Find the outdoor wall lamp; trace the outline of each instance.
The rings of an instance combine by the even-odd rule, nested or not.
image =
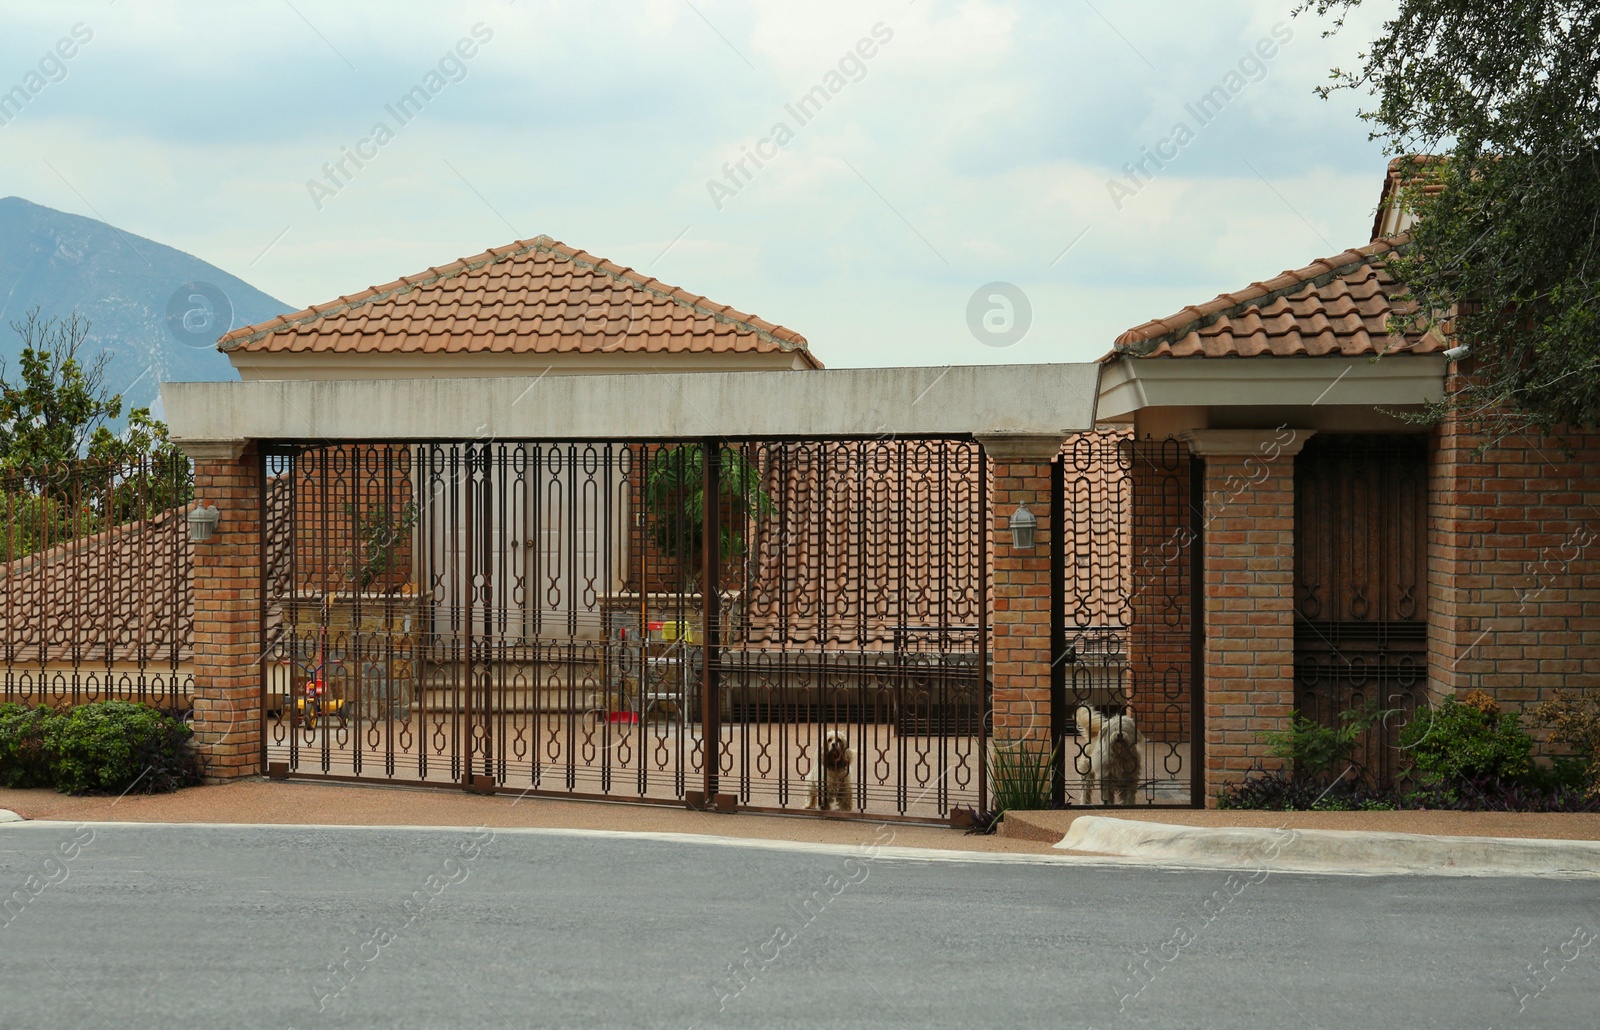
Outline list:
[[[1012,535],[1014,550],[1030,550],[1034,548],[1036,531],[1038,523],[1036,518],[1024,504],[1019,504],[1010,518],[1008,527]]]
[[[198,506],[187,515],[187,520],[193,542],[198,543],[204,543],[212,539],[220,522],[220,511],[214,506]]]

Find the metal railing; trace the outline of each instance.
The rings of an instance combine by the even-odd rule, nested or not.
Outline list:
[[[113,698],[136,700],[178,713],[191,707],[192,553],[185,519],[193,494],[189,462],[177,458],[119,462],[88,461],[0,474],[0,701],[60,706]]]

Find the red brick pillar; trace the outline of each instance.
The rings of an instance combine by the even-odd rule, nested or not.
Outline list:
[[[1240,781],[1251,768],[1279,769],[1282,763],[1268,756],[1259,732],[1287,728],[1294,703],[1294,459],[1313,430],[1193,430],[1185,433],[1193,452],[1204,459],[1203,604],[1204,650],[1205,804],[1214,808],[1216,791],[1227,783]]]
[[[240,441],[186,442],[183,447],[195,464],[195,492],[198,503],[217,507],[221,519],[210,542],[194,544],[194,732],[208,782],[222,781],[263,772],[260,590],[262,561],[261,466],[256,446]]]
[[[992,661],[994,736],[998,743],[1026,742],[1050,747],[1051,633],[1050,544],[1058,525],[1051,485],[1051,464],[1064,442],[1060,436],[1001,436],[980,438],[988,456],[991,479],[990,529],[993,559],[989,604],[992,614]],[[1018,507],[1024,504],[1038,521],[1033,547],[1024,551],[1014,547],[1010,523]]]
[[[1483,514],[1484,503],[1493,497],[1483,487],[1496,473],[1480,461],[1475,451],[1484,438],[1466,433],[1457,420],[1451,418],[1434,431],[1429,466],[1428,517],[1428,704],[1437,705],[1452,693],[1463,692],[1480,682],[1480,655],[1474,653],[1485,628],[1492,626],[1492,607],[1475,601],[1490,583],[1480,570],[1483,555],[1474,545],[1478,537],[1494,525]]]

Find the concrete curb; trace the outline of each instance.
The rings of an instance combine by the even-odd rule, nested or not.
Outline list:
[[[0,809],[0,823],[20,822],[24,821],[22,817],[16,813],[10,810]]]
[[[1137,860],[1230,868],[1264,868],[1275,871],[1464,876],[1542,876],[1560,878],[1600,878],[1600,841],[1581,841],[1428,835],[1386,832],[1196,827],[1095,816],[1079,816],[1056,848],[1120,856]]]

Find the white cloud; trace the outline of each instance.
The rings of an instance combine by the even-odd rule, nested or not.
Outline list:
[[[1350,62],[1377,14],[1331,41],[1303,18],[1279,58],[1119,211],[1105,186],[1285,15],[1282,0],[1097,4],[1114,26],[1082,4],[1040,0],[758,0],[522,0],[513,7],[358,2],[301,7],[314,26],[273,0],[207,6],[152,0],[138,5],[7,7],[8,31],[0,43],[0,90],[21,75],[75,20],[94,18],[96,36],[69,71],[0,132],[0,191],[106,220],[207,259],[293,305],[315,303],[540,231],[803,332],[830,365],[1089,359],[1125,328],[1364,241],[1384,162],[1347,97],[1327,104],[1309,94],[1331,64]],[[468,70],[318,212],[305,186],[479,19],[496,33]],[[881,20],[895,37],[719,212],[706,187]],[[975,343],[962,315],[973,289],[996,278],[1016,282],[1033,297],[1037,326],[1022,343],[1001,352]],[[1050,263],[1086,226],[1089,231],[1054,267]]]

